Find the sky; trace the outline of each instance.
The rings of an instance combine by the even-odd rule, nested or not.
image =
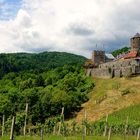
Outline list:
[[[0,53],[27,52],[31,53],[34,52],[38,53],[44,51],[56,51],[73,53],[87,57],[91,57],[91,54],[94,49],[100,50],[104,50],[108,52],[126,46],[130,46],[130,38],[140,31],[140,14],[139,10],[140,4],[140,0],[0,0]]]

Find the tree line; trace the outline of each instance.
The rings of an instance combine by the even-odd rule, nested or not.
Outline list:
[[[20,71],[40,72],[38,73],[45,71],[58,67],[63,66],[66,64],[69,65],[77,65],[77,64],[82,66],[84,62],[86,59],[85,57],[68,53],[64,52],[43,52],[41,53],[14,53],[4,54],[0,54],[0,78],[1,78],[6,74],[10,72],[22,72]]]

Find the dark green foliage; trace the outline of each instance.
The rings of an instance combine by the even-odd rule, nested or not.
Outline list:
[[[128,47],[123,47],[123,48],[116,50],[112,52],[112,55],[115,57],[120,54],[122,54],[129,51],[131,49]]]
[[[74,114],[74,112],[80,110],[81,104],[88,100],[87,93],[92,89],[94,85],[92,80],[84,75],[84,71],[82,65],[85,59],[86,58],[74,55],[65,53],[56,53],[58,52],[51,53],[47,53],[35,54],[5,54],[7,55],[1,54],[2,59],[0,62],[2,65],[2,61],[5,65],[3,68],[7,69],[0,81],[0,116],[5,114],[7,122],[7,128],[10,121],[11,123],[12,113],[17,114],[17,118],[16,127],[17,133],[19,133],[19,128],[23,127],[24,123],[24,116],[25,116],[24,112],[26,103],[29,103],[28,118],[27,122],[31,124],[36,125],[37,123],[44,124],[48,118],[56,116],[61,114],[62,107],[66,108],[65,109],[65,118],[67,118]],[[8,65],[11,61],[13,65],[7,66],[4,62],[8,62]],[[50,126],[49,122],[45,123]]]
[[[80,56],[63,52],[42,52],[44,53],[34,54],[23,53],[7,54],[0,54],[0,77],[1,77],[5,74],[9,72],[30,71],[28,70],[35,72],[42,72],[45,70],[46,70],[62,66],[66,64],[67,65],[72,65],[76,64],[83,65],[83,64],[86,59],[85,57]]]
[[[24,72],[24,76],[22,76],[23,72],[15,75],[17,75],[17,76],[13,78],[9,78],[9,74],[5,75],[3,79],[0,82],[1,83],[5,83],[7,84],[2,84],[0,89],[3,91],[2,89],[6,89],[5,93],[0,92],[0,97],[6,99],[4,100],[8,100],[10,109],[8,114],[9,116],[11,112],[23,110],[25,109],[25,102],[29,103],[30,110],[29,113],[33,124],[34,123],[39,122],[43,123],[47,117],[54,116],[60,114],[62,106],[63,107],[65,107],[65,116],[68,117],[72,112],[77,111],[80,107],[82,103],[88,100],[87,93],[92,89],[94,85],[91,79],[84,76],[84,72],[80,68],[77,72],[77,66],[69,66],[67,67],[62,67],[62,71],[60,73],[59,69],[61,68],[56,68],[56,69],[41,73],[37,75]],[[5,101],[4,101],[0,103],[2,104],[0,108],[0,114],[3,114],[3,111],[7,110],[4,106]],[[63,69],[68,72],[63,75],[64,74]],[[48,79],[52,79],[50,83]],[[10,84],[14,82],[16,84]]]

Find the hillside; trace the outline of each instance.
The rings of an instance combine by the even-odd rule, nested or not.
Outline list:
[[[51,52],[46,52],[38,54],[26,54],[22,53],[12,54],[1,54],[0,62],[1,66],[0,93],[0,119],[4,114],[5,118],[6,130],[9,131],[10,122],[13,114],[16,114],[17,122],[16,126],[16,130],[19,134],[19,132],[22,128],[24,124],[24,118],[25,114],[24,111],[27,104],[28,104],[28,112],[29,126],[36,125],[39,123],[43,124],[50,118],[55,118],[54,121],[59,121],[62,107],[66,108],[64,113],[66,118],[70,117],[72,114],[80,109],[82,103],[86,102],[89,98],[87,96],[89,92],[93,88],[94,84],[91,78],[85,76],[83,66],[84,61],[86,58],[77,55],[65,53]]]
[[[77,121],[81,121],[84,117],[85,111],[86,109],[87,115],[87,120],[91,121],[95,121],[100,119],[107,115],[108,114],[112,114],[112,113],[124,108],[131,107],[129,106],[140,104],[140,76],[136,77],[128,78],[123,78],[105,79],[93,79],[95,84],[95,88],[93,90],[89,95],[90,100],[82,105],[83,109],[78,113],[76,119]],[[136,110],[131,109],[131,113],[133,113],[136,115],[137,115]],[[127,115],[129,116],[128,113],[125,116],[125,120]]]
[[[0,54],[0,77],[1,77],[5,74],[9,72],[29,71],[34,71],[41,72],[45,70],[47,70],[58,67],[65,65],[78,65],[82,66],[86,59],[85,57],[68,53],[64,52],[44,52],[42,53],[14,53],[4,54]]]

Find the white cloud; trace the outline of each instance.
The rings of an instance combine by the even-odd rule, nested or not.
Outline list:
[[[101,45],[98,47],[102,48],[101,46],[104,44],[106,50],[114,49],[123,45],[129,44],[129,38],[135,33],[140,31],[140,15],[139,10],[140,0],[125,0],[121,1],[115,0],[56,0],[24,0],[20,9],[19,9],[15,18],[7,21],[0,21],[0,39],[1,43],[0,52],[11,52],[22,51],[31,52],[47,50],[50,51],[65,51],[79,54],[89,56],[92,50],[95,49],[96,44]]]

